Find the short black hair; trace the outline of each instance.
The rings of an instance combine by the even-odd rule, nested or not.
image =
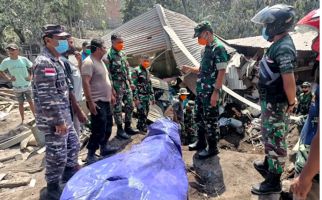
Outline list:
[[[88,42],[86,41],[82,43],[82,47],[84,47],[88,46]]]
[[[102,48],[104,43],[104,40],[103,40],[99,38],[94,38],[96,39],[92,39],[90,45],[91,53],[94,53],[95,52],[97,48]]]
[[[46,44],[45,38],[47,37],[50,38],[53,38],[53,34],[44,34],[42,37],[44,44],[45,46]]]
[[[113,33],[111,36],[111,41],[113,41],[117,39],[121,39],[122,38],[121,34],[117,33]]]

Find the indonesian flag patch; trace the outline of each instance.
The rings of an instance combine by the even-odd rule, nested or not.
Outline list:
[[[56,76],[56,72],[55,68],[45,68],[44,70],[45,76],[50,76],[48,77],[55,76]]]

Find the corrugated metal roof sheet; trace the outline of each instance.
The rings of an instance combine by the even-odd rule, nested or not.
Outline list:
[[[110,36],[114,33],[120,33],[124,39],[125,43],[125,50],[129,55],[134,54],[139,54],[153,52],[161,50],[166,49],[166,43],[162,26],[158,15],[155,8],[154,8],[124,24],[118,28],[112,31],[108,34],[102,37],[107,43],[107,47],[111,46]]]
[[[177,65],[179,66],[185,64],[192,65],[192,64],[181,51],[174,42],[171,42],[166,32],[164,31],[163,26],[168,26],[172,28],[184,45],[197,61],[200,62],[200,58],[201,46],[197,44],[197,39],[193,39],[194,27],[198,24],[184,15],[165,9],[157,3],[154,8],[124,24],[118,28],[112,31],[107,35],[103,37],[109,46],[111,45],[110,41],[110,37],[113,33],[118,32],[123,36],[125,43],[125,50],[128,55],[138,55],[138,54],[154,52],[167,49],[169,44],[175,59]],[[232,52],[234,49],[226,45],[227,51]]]
[[[295,45],[296,50],[301,51],[311,51],[312,40],[317,36],[316,32],[312,32],[300,33],[291,32],[290,34],[292,38]],[[251,47],[258,48],[268,48],[271,44],[271,43],[267,41],[261,36],[257,36],[253,37],[249,37],[236,39],[229,40],[226,40],[229,44],[239,46]]]

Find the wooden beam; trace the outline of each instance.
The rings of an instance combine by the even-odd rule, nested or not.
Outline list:
[[[30,182],[31,181],[31,177],[22,177],[18,179],[6,180],[4,180],[0,181],[0,188],[12,188],[28,185]]]
[[[0,144],[0,148],[1,150],[6,149],[19,143],[26,138],[32,134],[32,131],[31,130],[27,130],[27,131],[21,133],[11,138],[7,141],[4,142]]]

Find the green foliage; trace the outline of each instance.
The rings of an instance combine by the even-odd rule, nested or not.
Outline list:
[[[99,18],[99,26],[105,28],[107,27],[107,23],[101,21],[104,11],[105,13],[105,6],[106,0],[31,0],[0,0],[0,53],[3,53],[3,47],[10,42],[17,42],[21,43],[40,42],[41,34],[41,27],[46,24],[60,24],[65,25],[69,32],[74,33],[80,30],[79,26],[85,24],[80,22],[88,21],[86,19]]]
[[[249,20],[260,10],[268,5],[272,5],[282,3],[295,6],[297,13],[297,21],[310,11],[319,7],[319,0],[175,0],[171,1],[167,0],[123,0],[123,8],[122,10],[125,22],[143,13],[152,8],[155,3],[159,3],[166,8],[186,15],[193,20],[197,22],[204,20],[209,20],[214,27],[215,33],[227,39],[245,37],[260,35],[260,28]]]

